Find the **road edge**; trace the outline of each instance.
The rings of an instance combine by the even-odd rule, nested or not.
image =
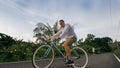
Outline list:
[[[118,61],[120,64],[120,59],[114,54],[113,53],[114,56]]]
[[[33,62],[31,61],[18,61],[20,62],[6,62],[0,63],[1,64],[13,64],[14,63],[14,64],[18,63],[22,63]]]

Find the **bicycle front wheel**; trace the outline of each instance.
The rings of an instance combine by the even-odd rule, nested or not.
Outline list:
[[[39,47],[38,47],[35,51],[33,55],[32,62],[32,63],[34,67],[35,68],[49,68],[52,63],[54,59],[54,53],[53,48],[48,45],[43,45]]]
[[[85,68],[87,66],[88,62],[88,56],[85,50],[79,47],[75,47],[71,49],[72,59],[74,62],[73,67],[76,68]]]

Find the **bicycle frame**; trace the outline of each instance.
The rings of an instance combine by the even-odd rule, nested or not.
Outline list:
[[[52,47],[53,48],[56,48],[57,50],[61,55],[62,56],[65,58],[66,58],[66,55],[63,54],[63,51],[62,53],[60,49],[56,47],[56,42],[55,41],[51,41],[51,42],[50,46],[51,48],[50,48],[47,49],[44,55],[44,57],[47,57],[49,54],[51,50]],[[78,56],[79,56],[77,52],[75,50],[74,53],[75,54]],[[72,48],[72,46],[69,47]]]
[[[56,47],[56,42],[55,41],[51,41],[50,47],[51,47],[50,49],[49,47],[46,51],[44,55],[45,57],[48,56],[48,55],[50,52],[52,48],[53,48],[57,49],[57,50],[61,55],[61,56],[65,57],[65,56],[61,51],[60,49]]]

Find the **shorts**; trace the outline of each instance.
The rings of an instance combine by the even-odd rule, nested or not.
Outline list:
[[[64,42],[68,42],[71,46],[72,43],[76,42],[77,38],[73,37],[74,38],[66,38],[66,41]]]

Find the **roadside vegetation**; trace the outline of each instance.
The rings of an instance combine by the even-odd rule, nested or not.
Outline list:
[[[117,40],[114,44],[114,46],[117,46],[113,48],[113,53],[119,57],[120,59],[120,42],[117,42]]]
[[[34,52],[36,48],[43,44],[48,44],[51,42],[47,41],[46,42],[46,38],[51,36],[58,31],[58,23],[56,22],[53,26],[52,28],[48,23],[47,25],[42,23],[38,23],[36,27],[33,31],[34,33],[34,37],[37,39],[35,40],[37,41],[33,42],[28,41],[28,42],[18,39],[14,38],[2,33],[0,33],[0,62],[9,62],[24,61],[28,61],[32,59],[33,52]],[[81,37],[81,39],[77,39],[79,40],[75,43],[76,45],[81,47],[86,50],[87,53],[92,54],[92,48],[95,48],[95,54],[99,54],[103,53],[112,52],[116,54],[116,55],[120,57],[120,42],[116,41],[115,42],[109,37],[94,37],[96,36],[92,34],[88,34],[85,39],[84,41]],[[64,52],[64,47],[63,49],[62,43],[59,43],[59,41],[57,41],[59,44],[58,43],[58,48]],[[59,54],[56,54],[56,56],[59,56]]]

